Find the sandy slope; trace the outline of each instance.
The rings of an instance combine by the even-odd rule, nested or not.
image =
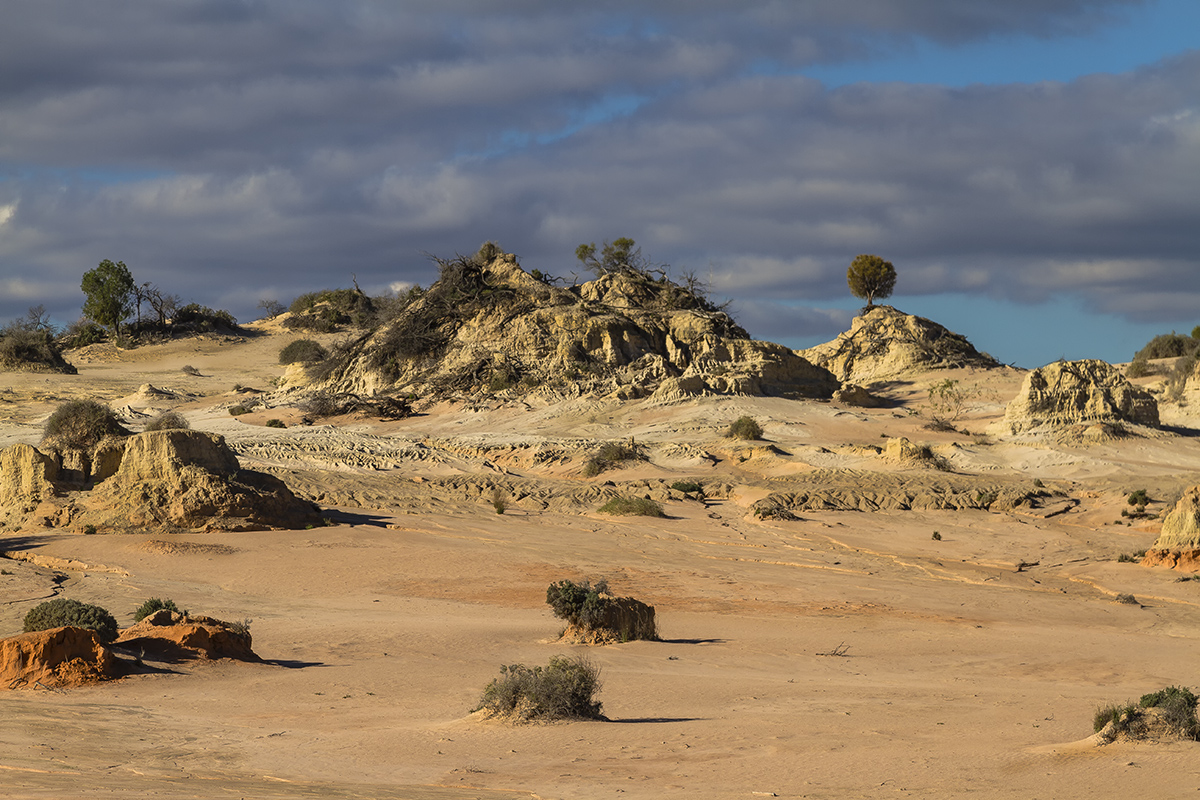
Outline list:
[[[869,410],[765,399],[715,398],[662,406],[585,401],[437,408],[412,419],[382,425],[359,419],[281,431],[259,427],[266,414],[228,417],[234,383],[269,388],[282,338],[264,337],[243,343],[192,341],[77,361],[80,376],[8,376],[0,400],[0,444],[37,440],[38,424],[58,398],[88,394],[119,401],[147,382],[175,390],[194,427],[225,433],[248,465],[271,470],[309,492],[357,502],[340,508],[338,526],[311,530],[230,534],[79,536],[54,532],[0,537],[0,547],[35,561],[0,561],[0,634],[16,633],[26,610],[54,592],[107,606],[126,625],[139,602],[152,595],[225,619],[252,618],[256,650],[268,663],[159,664],[163,671],[70,692],[0,692],[0,783],[5,797],[115,796],[120,797],[811,797],[1173,797],[1200,788],[1196,744],[1082,746],[1095,706],[1173,684],[1195,685],[1200,583],[1114,559],[1152,543],[1155,525],[1116,526],[1126,491],[1144,486],[1158,499],[1200,480],[1198,441],[1175,435],[1088,446],[984,435],[1021,379],[1015,372],[960,374],[988,391],[963,426],[974,435],[930,434],[913,415],[932,376],[888,387],[907,407]],[[868,448],[900,434],[941,447],[962,475],[1043,481],[1079,504],[1056,516],[982,512],[811,512],[794,522],[761,522],[746,514],[747,505],[772,490],[826,470],[852,470],[865,486],[900,473],[919,486],[944,474],[885,461]],[[510,727],[470,716],[479,692],[503,663],[544,664],[552,654],[586,650],[604,672],[602,699],[610,721]],[[546,584],[559,578],[598,578],[657,607],[664,641],[585,649],[555,643],[561,624],[543,603]],[[669,501],[667,520],[607,518],[568,498],[581,487],[692,475],[730,488],[712,503]],[[648,445],[652,461],[583,481],[574,454],[589,441],[631,437]],[[719,432],[743,412],[759,418],[778,452],[732,446]],[[541,489],[498,516],[478,486],[485,480]],[[1114,603],[1117,593],[1134,593],[1142,606]],[[1187,408],[1174,410],[1173,424],[1187,427]],[[538,447],[566,455],[535,462]]]

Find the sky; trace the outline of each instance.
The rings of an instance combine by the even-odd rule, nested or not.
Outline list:
[[[632,236],[650,261],[702,276],[754,337],[806,348],[846,330],[862,302],[848,294],[845,269],[860,252],[881,255],[899,274],[890,305],[943,323],[1001,361],[1032,368],[1062,357],[1126,361],[1155,333],[1190,332],[1200,321],[1200,7],[1194,0],[629,0],[586,5],[552,0],[175,0],[166,4],[119,0],[8,0],[0,30],[0,324],[41,303],[62,324],[80,317],[82,274],[106,258],[125,262],[136,280],[250,321],[261,299],[288,303],[303,292],[354,285],[377,294],[436,279],[435,257],[472,253],[488,239],[520,257],[521,266],[568,278],[588,276],[574,256],[576,245]]]

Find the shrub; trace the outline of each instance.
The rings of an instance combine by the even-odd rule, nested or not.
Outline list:
[[[687,494],[701,493],[704,487],[699,482],[679,480],[673,483],[670,488],[675,491]]]
[[[1115,598],[1115,602],[1122,604],[1135,605],[1140,605],[1139,601],[1132,594],[1124,593],[1118,593]]]
[[[600,507],[599,512],[617,515],[642,516],[665,518],[666,515],[660,504],[652,500],[641,498],[635,498],[615,497]]]
[[[934,531],[931,538],[935,541],[942,541],[942,536],[939,531]]]
[[[1138,357],[1129,362],[1124,375],[1128,378],[1133,379],[1149,376],[1156,373],[1155,367],[1149,363],[1148,359],[1142,357]]]
[[[237,416],[251,412],[249,408],[242,404],[237,404],[230,407],[229,410],[230,415]]]
[[[173,319],[173,327],[186,327],[198,332],[208,332],[220,329],[238,330],[237,321],[230,312],[223,310],[217,310],[195,303],[190,303],[177,310]]]
[[[26,633],[68,626],[89,629],[95,631],[103,642],[113,642],[117,636],[117,624],[112,615],[104,608],[69,599],[57,598],[40,604],[29,611],[24,619],[23,629]]]
[[[297,339],[282,348],[279,354],[279,364],[286,364],[315,362],[324,360],[329,353],[318,343],[309,339]]]
[[[635,460],[641,458],[635,446],[617,442],[610,442],[602,445],[598,451],[585,463],[583,472],[586,477],[593,477],[608,469],[628,460]]]
[[[59,344],[55,341],[53,329],[47,326],[38,328],[37,323],[21,320],[17,320],[0,330],[0,370],[25,370],[61,372],[67,374],[76,374],[77,370],[64,360]],[[31,314],[38,309],[31,309]]]
[[[1127,731],[1130,721],[1140,718],[1141,712],[1137,706],[1131,703],[1126,705],[1106,704],[1098,707],[1093,717],[1093,726],[1094,732],[1099,732],[1110,722],[1114,722]]]
[[[186,617],[186,612],[181,612],[172,599],[149,598],[134,612],[134,623],[139,622],[148,616],[159,610],[166,609],[176,613],[183,613]]]
[[[115,413],[107,405],[91,400],[74,400],[61,404],[50,416],[43,427],[43,441],[63,447],[72,448],[90,448],[107,436],[124,436],[130,433],[120,422]]]
[[[1128,505],[1135,506],[1144,506],[1151,500],[1149,500],[1146,489],[1139,489],[1130,493],[1127,498]]]
[[[748,416],[743,416],[731,424],[726,433],[726,437],[752,441],[761,439],[763,432],[762,428],[757,421]]]
[[[306,293],[296,298],[288,309],[292,314],[284,323],[286,328],[324,332],[334,332],[338,326],[350,324],[359,327],[367,327],[374,323],[376,310],[372,299],[357,289],[336,289]]]
[[[203,377],[198,369],[191,365],[185,365],[181,368],[181,372],[188,375],[196,377]]]
[[[1190,355],[1200,350],[1200,342],[1192,337],[1178,334],[1172,333],[1156,336],[1140,350],[1135,354],[1134,361],[1141,360],[1182,357]]]
[[[499,486],[493,487],[492,496],[492,500],[493,506],[497,514],[501,515],[505,513],[507,505],[504,499],[502,490]]]
[[[546,667],[527,667],[521,664],[502,666],[500,676],[492,680],[484,690],[475,711],[486,710],[497,715],[512,718],[519,721],[569,719],[602,719],[601,710],[602,704],[593,698],[601,686],[599,667],[580,657],[553,656]]]
[[[267,420],[264,424],[266,427],[277,428],[286,428],[286,424],[281,420],[276,418],[272,418]]]
[[[1191,739],[1200,738],[1200,721],[1198,721],[1196,711],[1198,698],[1189,688],[1172,686],[1142,696],[1138,704],[1143,708],[1159,708],[1160,718],[1176,733]]]
[[[587,581],[577,584],[569,580],[563,580],[549,585],[546,596],[546,603],[551,606],[555,616],[573,624],[588,627],[599,618],[604,599],[600,596],[608,593],[607,581],[601,580],[593,586]]]
[[[180,413],[173,411],[164,411],[151,419],[144,427],[144,431],[155,431],[173,429],[185,430],[191,428],[186,419]]]
[[[81,319],[73,323],[70,323],[60,338],[60,342],[63,348],[70,349],[78,348],[104,341],[107,336],[107,331],[101,326],[87,319]]]

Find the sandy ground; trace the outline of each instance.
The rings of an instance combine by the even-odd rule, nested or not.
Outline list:
[[[0,548],[25,560],[0,560],[0,636],[16,633],[28,608],[55,594],[102,604],[124,625],[147,596],[170,597],[182,608],[227,619],[251,619],[255,650],[266,663],[150,664],[161,671],[66,692],[0,691],[0,795],[13,798],[88,797],[424,798],[801,797],[1166,798],[1200,790],[1197,743],[1088,745],[1094,708],[1173,684],[1197,686],[1200,582],[1115,559],[1153,543],[1157,523],[1116,524],[1131,488],[1148,488],[1156,512],[1185,486],[1200,483],[1200,447],[1187,406],[1171,408],[1172,433],[1093,445],[1005,437],[995,427],[1022,376],[1014,371],[966,372],[952,376],[981,390],[958,434],[924,431],[919,410],[934,374],[887,386],[897,407],[871,410],[768,399],[711,398],[661,406],[583,401],[433,407],[420,417],[384,424],[356,418],[283,430],[260,427],[266,418],[300,414],[282,406],[233,419],[234,384],[270,389],[282,371],[274,357],[289,337],[265,336],[246,341],[194,340],[134,351],[73,356],[79,376],[0,375],[0,444],[38,440],[41,421],[61,398],[95,395],[119,407],[145,383],[169,389],[194,428],[224,433],[249,467],[269,470],[307,491],[359,502],[334,506],[336,526],[300,531],[82,536],[53,531],[0,536]],[[924,486],[945,473],[887,462],[868,449],[900,435],[943,448],[958,476],[1041,481],[1063,492],[1067,513],[911,512],[805,512],[798,521],[758,521],[746,508],[765,494],[837,469],[871,487],[885,474]],[[602,668],[605,721],[510,726],[471,715],[481,690],[504,663],[544,664],[553,654],[583,652]],[[503,516],[470,483],[481,476],[563,493],[612,480],[694,477],[732,487],[718,500],[667,502],[668,519],[614,518],[554,501],[515,498]],[[556,642],[563,625],[543,602],[548,583],[561,579],[607,579],[614,590],[656,605],[663,641],[585,648]],[[584,480],[570,458],[533,463],[530,451],[633,436],[650,449],[651,461]],[[719,435],[741,413],[758,418],[775,451],[737,449]],[[1136,606],[1113,601],[1121,592],[1135,595]]]

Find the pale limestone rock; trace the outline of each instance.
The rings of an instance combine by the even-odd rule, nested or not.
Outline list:
[[[54,496],[53,480],[57,478],[57,466],[53,460],[28,444],[19,443],[0,450],[0,508],[18,508],[24,511],[32,511],[41,501]]]

